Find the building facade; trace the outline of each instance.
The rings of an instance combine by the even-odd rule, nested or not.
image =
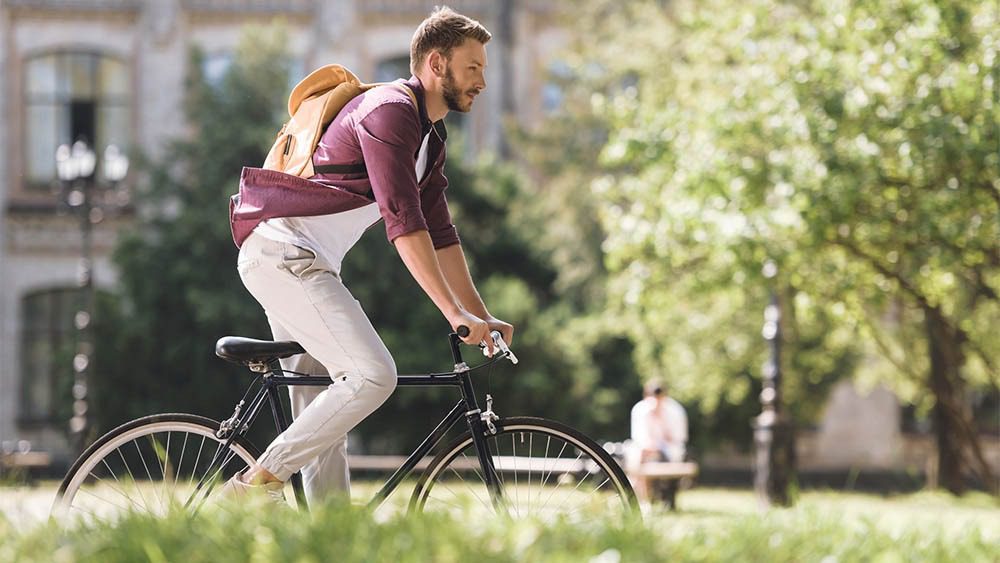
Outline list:
[[[184,134],[182,98],[190,48],[197,46],[205,55],[203,73],[210,78],[223,74],[246,25],[281,21],[287,29],[294,68],[291,84],[316,67],[335,61],[352,69],[365,81],[381,81],[408,76],[409,44],[414,29],[438,2],[403,0],[5,0],[0,7],[0,103],[5,119],[0,134],[0,318],[0,439],[5,450],[30,448],[51,453],[54,461],[65,461],[67,453],[67,399],[72,386],[74,326],[81,246],[81,221],[60,200],[55,162],[56,147],[83,137],[100,153],[109,144],[157,159],[168,141]],[[546,58],[564,41],[551,2],[457,0],[448,5],[483,22],[495,34],[489,48],[488,84],[474,111],[458,122],[469,155],[501,149],[503,123],[509,117],[528,123],[543,111],[542,94]],[[113,287],[116,277],[109,256],[124,218],[107,217],[93,227],[94,282],[97,289]],[[133,171],[123,184],[142,182]]]

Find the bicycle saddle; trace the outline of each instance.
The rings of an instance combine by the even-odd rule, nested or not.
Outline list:
[[[235,363],[245,364],[255,362],[261,362],[265,363],[273,359],[281,359],[306,352],[301,345],[293,341],[273,341],[259,340],[241,337],[227,336],[219,339],[216,344],[215,351],[217,356]]]

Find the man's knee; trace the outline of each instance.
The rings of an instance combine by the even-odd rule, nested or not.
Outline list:
[[[368,374],[368,378],[375,386],[380,396],[381,401],[386,400],[392,393],[396,387],[397,383],[397,368],[395,362],[391,356],[387,352],[374,363],[371,369],[372,373]]]

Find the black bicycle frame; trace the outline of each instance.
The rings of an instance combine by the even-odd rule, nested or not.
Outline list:
[[[461,341],[457,334],[451,332],[449,340],[456,370],[451,372],[420,375],[397,375],[397,386],[451,386],[460,388],[462,397],[449,412],[389,478],[368,504],[373,508],[379,506],[412,471],[420,460],[430,452],[459,420],[465,418],[471,433],[485,481],[493,503],[499,509],[502,502],[501,482],[496,472],[486,436],[486,427],[481,417],[482,413],[477,402],[468,367],[462,359],[459,345]],[[246,396],[240,402],[236,415],[237,419],[224,444],[216,453],[209,467],[214,467],[221,453],[229,451],[233,441],[249,429],[267,401],[269,405],[279,434],[288,427],[288,420],[281,405],[278,388],[284,386],[308,385],[313,386],[329,386],[331,382],[330,376],[285,376],[278,360],[272,360],[267,365],[267,372],[261,376],[261,387],[244,412],[239,412],[245,402]],[[308,507],[303,491],[300,472],[292,476],[299,506]],[[197,496],[209,474],[205,474],[188,503]],[[223,468],[234,453],[222,461]]]

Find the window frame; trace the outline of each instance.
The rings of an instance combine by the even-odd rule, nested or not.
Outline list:
[[[122,125],[112,131],[112,138],[125,139],[115,143],[128,152],[134,143],[134,118],[135,88],[134,73],[128,56],[96,48],[61,47],[32,52],[21,59],[20,112],[23,144],[19,160],[22,182],[20,192],[26,194],[45,194],[57,180],[55,169],[55,150],[60,144],[73,141],[72,108],[74,103],[91,103],[93,139],[87,141],[99,152],[112,141],[102,137],[102,110],[118,111]],[[33,176],[32,154],[34,147],[31,132],[33,125],[32,113],[35,108],[53,108],[50,137],[53,141],[51,174],[44,177]],[[85,96],[78,96],[72,85],[72,77],[63,71],[72,66],[73,58],[87,60],[86,82],[91,91]],[[32,91],[33,82],[31,76],[35,64],[51,57],[52,82],[48,91]],[[102,75],[102,61],[109,61],[120,65],[121,76],[120,87],[109,92],[103,92]]]
[[[18,346],[19,367],[18,372],[19,384],[17,421],[20,427],[41,427],[68,421],[62,421],[60,415],[68,413],[72,406],[71,388],[74,375],[72,361],[78,341],[78,331],[74,325],[74,319],[84,297],[83,289],[76,286],[56,286],[33,290],[24,294],[20,299]],[[39,407],[32,391],[40,385],[45,386],[46,404]],[[41,355],[52,359],[46,366],[39,366],[34,358],[40,354],[30,351],[39,344],[43,349]],[[28,316],[40,311],[46,318],[41,323]],[[59,405],[59,397],[65,398],[62,409]],[[34,300],[49,300],[35,305]]]

